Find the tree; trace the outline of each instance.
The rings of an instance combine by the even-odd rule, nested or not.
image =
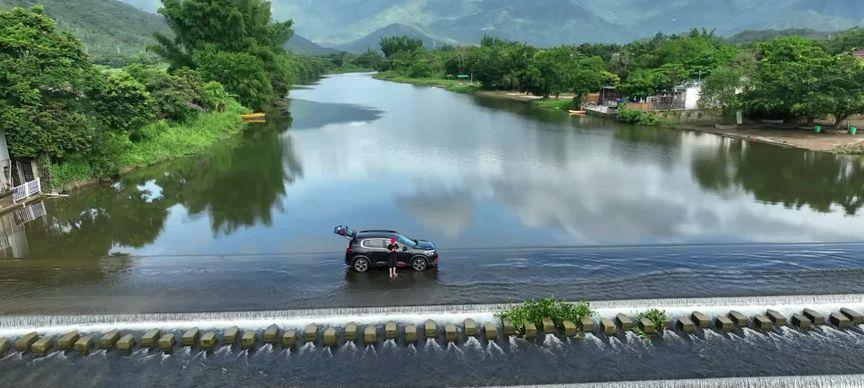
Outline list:
[[[604,61],[599,57],[594,56],[579,58],[573,62],[571,67],[568,71],[569,75],[568,79],[569,85],[569,89],[574,92],[574,106],[581,106],[582,100],[582,96],[587,93],[595,92],[608,85],[615,85],[620,81],[617,75],[605,70]]]
[[[842,54],[819,61],[817,65],[816,75],[817,79],[815,87],[805,98],[805,102],[809,104],[811,110],[821,113],[827,113],[832,115],[834,119],[834,126],[838,127],[851,115],[864,113],[864,63],[850,55]]]
[[[739,94],[743,92],[744,88],[745,78],[740,69],[736,67],[726,66],[715,70],[703,83],[699,103],[700,108],[711,110],[718,110],[724,118],[730,117],[734,112],[740,108],[740,101]]]
[[[97,112],[101,115],[104,125],[112,130],[126,134],[131,133],[155,119],[155,103],[144,85],[139,82],[127,73],[122,71],[110,74],[107,78],[105,87],[98,97]]]
[[[390,58],[397,53],[402,52],[413,52],[423,47],[423,42],[421,39],[407,36],[394,36],[392,37],[382,37],[379,41],[379,45],[386,58]]]
[[[208,53],[208,58],[201,58],[200,70],[204,79],[218,79],[229,90],[237,94],[240,100],[252,106],[263,106],[269,101],[273,93],[273,89],[262,61],[253,55],[245,53],[222,52]]]

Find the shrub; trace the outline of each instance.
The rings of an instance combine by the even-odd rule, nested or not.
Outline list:
[[[585,317],[592,316],[594,313],[587,302],[580,302],[575,304],[559,301],[553,298],[543,298],[539,299],[531,299],[527,300],[520,305],[516,306],[502,312],[496,313],[496,317],[502,319],[509,319],[518,329],[521,332],[526,323],[532,323],[542,328],[542,319],[548,317],[558,326],[562,325],[563,321],[567,320],[579,325],[581,324],[581,319]]]
[[[155,119],[155,103],[146,89],[146,87],[127,73],[121,71],[112,73],[107,76],[105,88],[101,92],[98,98],[97,111],[108,130],[113,132],[130,133],[134,131]]]
[[[618,112],[618,120],[623,123],[650,126],[655,126],[660,125],[663,121],[655,114],[656,113],[630,109],[620,109]]]
[[[229,91],[237,95],[243,105],[255,108],[261,108],[274,99],[274,90],[263,61],[257,57],[247,53],[221,52],[201,54],[196,60],[202,75],[206,80],[218,80]]]
[[[667,318],[665,311],[657,309],[651,309],[644,312],[637,314],[636,320],[639,321],[643,318],[646,318],[651,321],[658,332],[663,330],[665,327],[665,322]],[[635,332],[647,342],[651,342],[651,338],[637,325]]]
[[[137,64],[126,67],[125,71],[145,86],[156,104],[156,111],[158,118],[179,122],[191,119],[198,111],[209,109],[204,83],[198,73],[188,68],[182,68],[170,73],[158,68]]]

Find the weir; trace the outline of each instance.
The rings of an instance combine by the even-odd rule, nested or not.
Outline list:
[[[635,381],[628,381],[609,383],[593,383],[520,386],[518,387],[551,388],[738,388],[742,387],[753,388],[775,388],[779,387],[790,388],[859,388],[864,387],[864,375],[828,375],[830,376],[756,377],[697,379],[665,380]]]

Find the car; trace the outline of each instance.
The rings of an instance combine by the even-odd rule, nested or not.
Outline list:
[[[439,261],[439,256],[435,244],[429,241],[410,238],[396,231],[388,230],[365,230],[346,234],[350,239],[345,256],[345,264],[350,267],[353,271],[361,273],[366,272],[375,267],[384,267],[388,266],[387,246],[391,239],[395,239],[399,247],[397,265],[401,267],[410,267],[416,271],[424,271],[430,268],[437,268]]]

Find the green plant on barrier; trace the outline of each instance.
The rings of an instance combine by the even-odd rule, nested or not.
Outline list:
[[[646,318],[653,323],[657,331],[660,332],[664,330],[667,316],[664,310],[660,310],[655,308],[656,309],[650,309],[646,311],[638,313],[636,317],[637,322],[644,318]],[[648,343],[651,343],[652,339],[648,334],[643,331],[641,327],[637,324],[635,329],[635,333]]]
[[[661,118],[655,113],[629,109],[619,109],[618,114],[618,120],[623,123],[648,126],[656,126],[662,124]]]
[[[592,311],[588,302],[569,303],[549,297],[546,298],[534,299],[527,300],[520,305],[515,306],[501,312],[495,314],[498,319],[509,319],[521,334],[526,323],[533,323],[538,327],[542,327],[542,319],[547,317],[551,319],[556,326],[561,326],[565,320],[570,321],[577,325],[581,325],[581,318],[593,316],[595,311]]]

